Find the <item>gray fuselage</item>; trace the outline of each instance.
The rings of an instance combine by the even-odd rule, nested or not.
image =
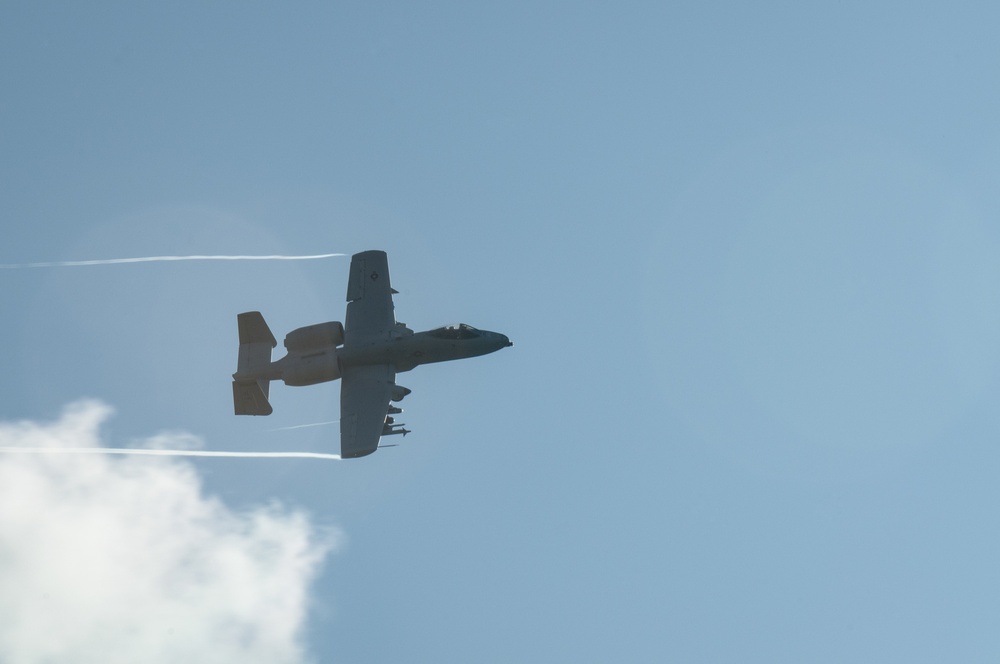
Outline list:
[[[250,375],[236,378],[262,378],[268,380],[281,380],[288,386],[305,386],[339,379],[344,369],[355,366],[387,364],[393,366],[397,373],[408,371],[419,365],[466,358],[488,354],[512,345],[505,335],[491,331],[479,330],[463,324],[416,333],[402,326],[392,332],[390,338],[374,339],[351,343],[350,338],[341,346],[328,345],[301,350],[289,351],[287,355]]]

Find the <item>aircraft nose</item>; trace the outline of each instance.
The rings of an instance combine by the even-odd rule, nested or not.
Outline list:
[[[511,347],[514,345],[512,341],[505,335],[501,335],[502,338],[504,342],[505,347]]]

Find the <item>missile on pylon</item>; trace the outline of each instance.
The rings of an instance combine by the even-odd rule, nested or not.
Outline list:
[[[403,424],[397,424],[385,423],[381,435],[382,436],[394,435],[401,434],[405,437],[410,431],[405,429]]]

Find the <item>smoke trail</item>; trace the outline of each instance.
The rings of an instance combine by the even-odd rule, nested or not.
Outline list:
[[[0,453],[61,454],[121,454],[163,456],[220,457],[255,458],[307,458],[341,460],[340,455],[333,454],[306,452],[243,452],[192,450],[178,450],[135,448],[114,448],[94,447],[90,448],[30,447],[0,447]]]
[[[200,255],[178,256],[158,256],[127,258],[77,261],[41,262],[17,264],[0,264],[0,269],[9,269],[88,266],[122,264],[148,262],[177,261],[212,260],[310,260],[346,256],[342,252],[316,255]]]
[[[270,432],[283,431],[322,426],[338,423],[340,419],[331,421],[314,423],[297,425],[276,428],[267,430]]]

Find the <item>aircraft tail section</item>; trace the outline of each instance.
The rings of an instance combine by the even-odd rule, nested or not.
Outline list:
[[[260,312],[254,311],[238,314],[238,318],[239,340],[241,345],[256,343],[267,343],[269,348],[273,348],[277,345],[276,341]]]
[[[234,411],[236,415],[270,415],[273,411],[268,399],[269,381],[263,380],[239,381],[234,379],[233,384]]]
[[[248,312],[238,314],[239,346],[238,369],[233,382],[234,407],[236,415],[268,415],[273,412],[268,399],[270,377],[268,375],[271,365],[271,351],[276,345],[276,341],[260,312]]]

